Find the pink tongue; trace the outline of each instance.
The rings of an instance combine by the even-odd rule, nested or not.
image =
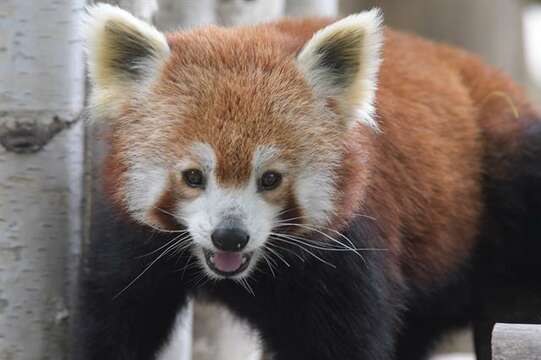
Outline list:
[[[226,272],[232,272],[238,270],[242,265],[242,254],[235,252],[216,252],[214,255],[214,264],[219,271]]]

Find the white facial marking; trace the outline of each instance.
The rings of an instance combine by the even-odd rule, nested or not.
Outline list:
[[[268,164],[277,159],[280,153],[277,147],[270,145],[264,145],[258,147],[255,152],[254,157],[252,164],[253,168],[256,173],[260,172],[265,165]]]
[[[203,168],[202,170],[208,173],[212,172],[216,162],[216,158],[212,146],[208,144],[204,143],[196,143],[191,146],[190,153],[199,160],[200,164]]]
[[[205,189],[195,198],[179,205],[177,211],[179,220],[186,225],[195,243],[206,249],[215,250],[211,240],[211,234],[225,219],[234,218],[248,232],[250,239],[243,252],[252,252],[261,248],[264,244],[272,230],[276,217],[280,209],[276,206],[269,203],[262,197],[257,188],[257,178],[265,164],[277,158],[278,152],[274,147],[266,146],[262,147],[255,152],[252,164],[252,173],[247,183],[237,187],[224,187],[218,183],[215,175],[216,157],[212,148],[209,144],[196,143],[192,148],[192,153],[197,154],[201,162],[206,179]],[[252,263],[245,273],[249,273],[257,261],[257,254],[253,254]],[[196,253],[206,268],[204,257],[201,249],[197,249]],[[211,270],[207,270],[211,276],[217,276]]]
[[[235,187],[225,187],[218,182],[215,174],[217,161],[215,153],[211,145],[203,143],[195,143],[189,150],[190,156],[180,162],[174,171],[181,172],[196,165],[203,173],[206,179],[205,187],[195,198],[183,201],[178,204],[175,213],[180,223],[186,226],[195,244],[195,255],[199,258],[201,265],[211,277],[222,278],[208,266],[202,249],[216,251],[211,239],[211,235],[215,229],[225,221],[232,218],[249,234],[250,240],[242,252],[251,254],[251,262],[247,269],[233,278],[247,277],[256,265],[262,253],[262,249],[274,227],[282,208],[268,201],[258,189],[257,180],[267,170],[276,170],[289,177],[287,165],[280,161],[280,149],[274,146],[268,145],[258,147],[253,155],[251,176],[246,183]],[[304,163],[299,166],[300,170],[293,182],[296,197],[309,223],[316,225],[322,225],[328,222],[334,211],[334,198],[336,194],[334,176],[339,157],[331,158],[327,155],[324,161],[318,160],[317,154],[311,154]],[[167,187],[169,170],[139,158],[137,163],[133,164],[128,173],[125,199],[132,216],[140,222],[156,226],[147,215],[154,208]]]
[[[334,175],[335,171],[333,167],[315,166],[311,166],[307,164],[303,169],[296,182],[296,187],[295,191],[297,195],[297,201],[307,217],[309,222],[316,225],[321,225],[327,223],[334,210],[334,197],[336,192],[335,187]]]
[[[126,191],[125,200],[129,211],[135,219],[143,223],[153,223],[147,216],[148,212],[153,209],[166,189],[168,178],[168,174],[165,169],[155,165],[145,164],[142,161],[136,165],[133,165],[129,171],[125,187]]]

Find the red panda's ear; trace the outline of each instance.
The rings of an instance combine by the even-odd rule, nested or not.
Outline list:
[[[86,41],[87,59],[90,79],[93,85],[91,101],[91,106],[101,114],[107,117],[115,115],[119,105],[126,96],[135,91],[140,92],[158,72],[170,53],[167,41],[163,34],[150,25],[117,7],[105,4],[99,4],[88,8],[88,15],[85,22],[86,28]]]
[[[307,43],[297,57],[297,64],[317,96],[334,98],[342,109],[348,114],[348,124],[350,128],[360,121],[375,129],[379,128],[374,118],[374,103],[379,67],[381,60],[380,50],[383,42],[382,15],[378,8],[372,10],[349,16],[330,25],[317,32]]]

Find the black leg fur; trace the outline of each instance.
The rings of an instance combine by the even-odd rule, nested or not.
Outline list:
[[[419,360],[428,358],[437,342],[447,331],[464,327],[472,320],[475,313],[472,299],[471,274],[469,266],[458,273],[443,287],[429,291],[425,289],[410,289],[408,307],[402,318],[403,325],[398,333],[395,359]]]
[[[393,331],[397,322],[401,292],[386,275],[386,252],[363,253],[364,260],[354,253],[319,251],[311,249],[315,254],[330,264],[325,264],[304,252],[304,262],[286,251],[281,254],[291,267],[283,266],[276,271],[275,279],[268,270],[256,273],[250,281],[255,297],[239,284],[232,281],[211,282],[196,288],[190,283],[183,280],[179,272],[174,273],[171,261],[159,261],[133,285],[115,298],[118,292],[140,273],[153,257],[142,260],[137,258],[163,244],[166,240],[156,235],[151,240],[147,231],[134,231],[134,225],[116,222],[113,229],[96,233],[117,234],[130,234],[129,239],[124,237],[93,240],[97,246],[90,252],[94,255],[89,259],[90,276],[85,277],[83,284],[83,316],[80,323],[85,325],[81,336],[83,353],[79,358],[86,360],[129,359],[151,360],[166,340],[178,309],[183,306],[187,292],[200,293],[231,308],[239,317],[247,319],[262,335],[264,344],[277,360],[310,359],[316,360],[355,359],[388,360],[392,359]],[[367,221],[353,223],[346,235],[359,247],[373,247],[364,237],[370,229]],[[193,278],[190,268],[185,279]],[[179,262],[184,263],[188,260],[183,257]],[[378,238],[373,232],[369,238]]]
[[[241,317],[246,319],[260,331],[267,350],[278,360],[311,359],[316,360],[355,359],[387,360],[392,358],[393,339],[392,334],[397,322],[397,316],[400,303],[400,289],[395,287],[386,275],[386,252],[363,253],[364,261],[353,253],[318,251],[317,255],[335,266],[325,264],[308,255],[304,263],[283,251],[291,267],[283,266],[276,274],[276,280],[266,271],[264,275],[258,274],[250,283],[256,296],[251,295],[239,286],[224,282],[208,289],[209,297],[223,302]],[[369,246],[360,234],[365,234],[366,223],[353,223],[347,235],[359,247]]]
[[[541,122],[536,121],[524,130],[520,144],[520,151],[511,159],[502,158],[509,164],[508,172],[503,176],[487,179],[486,201],[488,208],[484,225],[480,249],[475,260],[475,266],[477,270],[474,274],[475,298],[480,302],[516,306],[519,298],[541,299],[541,282],[539,276],[541,270]],[[526,317],[519,321],[527,321]],[[509,301],[503,300],[509,297]]]
[[[154,264],[152,268],[126,289],[121,291],[144,270],[164,250],[143,256],[152,252],[171,239],[174,234],[160,235],[141,228],[131,223],[127,223],[115,218],[109,208],[103,206],[96,215],[96,223],[105,225],[102,229],[94,229],[94,238],[89,247],[83,274],[81,274],[80,305],[78,324],[78,343],[75,349],[77,359],[92,360],[147,360],[154,359],[156,354],[167,340],[175,321],[177,313],[185,304],[187,296],[186,287],[183,283],[182,272],[176,271],[184,266],[182,262],[176,263],[175,259],[165,256]],[[186,278],[192,275],[189,268]]]

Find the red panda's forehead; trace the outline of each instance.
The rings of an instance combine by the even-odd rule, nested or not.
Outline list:
[[[255,64],[262,68],[272,68],[287,58],[292,59],[304,44],[305,39],[288,35],[275,28],[264,27],[249,27],[228,29],[215,27],[200,28],[193,31],[175,33],[168,35],[168,42],[171,49],[171,56],[170,67],[184,66],[190,64],[196,64],[206,67],[244,67],[250,64]]]
[[[203,143],[211,146],[216,160],[215,169],[218,180],[228,184],[241,184],[249,179],[257,150],[264,146],[272,146],[279,149],[280,159],[293,165],[302,154],[302,149],[305,136],[300,122],[300,116],[290,104],[279,104],[288,98],[287,94],[280,96],[271,92],[263,86],[256,87],[257,81],[248,86],[244,78],[235,83],[228,81],[212,81],[212,90],[205,90],[198,94],[189,95],[185,94],[179,96],[191,99],[183,102],[177,114],[176,125],[171,133],[171,141],[180,142],[187,146],[196,143]]]
[[[254,155],[259,146],[272,145],[280,149],[280,158],[284,161],[294,163],[298,161],[311,137],[306,130],[306,124],[312,107],[313,95],[301,74],[295,66],[292,55],[281,45],[270,39],[239,38],[221,30],[210,36],[180,36],[170,41],[172,45],[172,56],[165,68],[156,90],[157,97],[169,104],[168,116],[175,125],[174,130],[169,132],[169,142],[188,146],[194,143],[205,143],[210,145],[214,151],[217,163],[215,170],[219,181],[231,184],[239,184],[248,180],[252,171]]]

